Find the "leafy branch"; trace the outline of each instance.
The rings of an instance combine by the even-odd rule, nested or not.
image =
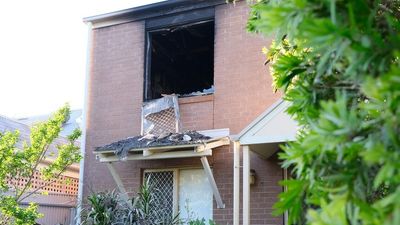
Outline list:
[[[295,141],[283,146],[279,157],[283,160],[283,167],[291,170],[292,179],[282,182],[288,187],[288,191],[281,194],[278,202],[275,206],[277,214],[289,211],[289,224],[301,224],[320,225],[325,224],[350,225],[400,225],[400,154],[400,62],[400,0],[353,0],[349,1],[327,0],[322,1],[300,0],[277,1],[273,0],[252,1],[252,9],[248,25],[248,30],[266,35],[275,34],[275,41],[268,49],[264,48],[275,88],[283,91],[285,100],[291,103],[287,111],[298,122],[302,129]]]
[[[68,136],[68,142],[58,145],[56,153],[49,153],[50,147],[59,135],[63,125],[68,118],[70,113],[69,105],[66,105],[59,110],[46,122],[37,124],[31,128],[30,141],[23,141],[23,148],[16,147],[19,140],[19,131],[0,133],[0,215],[0,224],[29,224],[34,224],[36,219],[42,215],[37,212],[37,205],[31,203],[29,207],[21,207],[20,203],[35,194],[39,194],[40,190],[57,181],[69,166],[80,161],[81,157],[78,146],[75,145],[81,134],[80,130],[75,130],[72,134]],[[32,190],[32,183],[36,173],[41,174],[42,178],[45,182]],[[9,191],[14,192],[14,195],[6,195]],[[40,170],[39,165],[46,165]],[[26,181],[25,185],[21,185],[22,181]],[[43,163],[45,160],[50,162]],[[52,154],[55,154],[55,158]]]

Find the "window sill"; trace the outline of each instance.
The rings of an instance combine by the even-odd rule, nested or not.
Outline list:
[[[213,101],[214,99],[214,95],[212,94],[209,95],[197,96],[186,97],[178,98],[178,103],[181,104],[186,104],[195,103],[204,102]]]

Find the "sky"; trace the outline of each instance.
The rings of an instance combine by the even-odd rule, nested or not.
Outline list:
[[[14,0],[12,1],[0,1],[0,19],[1,23],[0,48],[0,115],[16,118],[52,113],[67,102],[71,105],[71,109],[78,109],[83,107],[84,85],[86,66],[86,48],[88,31],[86,26],[82,21],[83,17],[95,15],[152,3],[160,0],[70,0],[66,1],[52,0]]]

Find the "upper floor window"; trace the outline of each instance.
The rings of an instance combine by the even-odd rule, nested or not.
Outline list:
[[[145,85],[145,100],[149,100],[159,98],[164,94],[176,94],[180,96],[189,96],[203,94],[208,94],[213,92],[214,76],[214,27],[213,10],[209,13],[202,13],[194,12],[176,16],[176,18],[170,17],[154,21],[146,22],[147,36],[146,66]]]

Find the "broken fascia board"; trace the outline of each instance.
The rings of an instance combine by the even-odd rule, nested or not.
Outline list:
[[[201,152],[206,150],[207,149],[211,149],[230,144],[230,139],[227,137],[225,137],[213,142],[209,142],[206,144],[196,147],[195,151],[197,152]]]
[[[114,162],[121,161],[140,160],[144,160],[165,159],[182,158],[197,157],[208,156],[212,156],[212,150],[208,149],[207,150],[200,152],[196,152],[193,150],[180,151],[166,152],[158,153],[147,156],[143,156],[142,154],[128,154],[128,155],[125,160],[121,160],[118,156],[114,155],[99,154],[99,161],[102,162]]]

